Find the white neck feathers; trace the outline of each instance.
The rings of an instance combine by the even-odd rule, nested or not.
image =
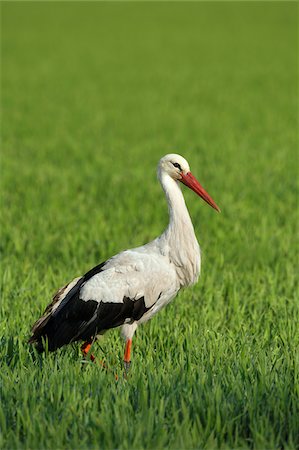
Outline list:
[[[160,238],[161,248],[164,254],[169,256],[170,261],[175,265],[180,284],[181,286],[185,286],[195,283],[198,278],[200,270],[200,251],[193,227],[185,202],[183,195],[177,181],[176,181],[163,171],[160,171],[158,175],[167,199],[170,219],[169,225]]]

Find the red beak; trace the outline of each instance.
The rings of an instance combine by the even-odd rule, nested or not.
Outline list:
[[[220,209],[214,201],[210,196],[200,184],[197,179],[193,176],[191,172],[189,172],[186,174],[181,173],[181,177],[180,181],[192,190],[204,200],[217,211],[220,212]]]

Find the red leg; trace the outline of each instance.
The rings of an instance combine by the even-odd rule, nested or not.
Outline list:
[[[91,342],[87,341],[81,346],[81,350],[84,356],[87,356],[90,350],[91,346]],[[103,361],[99,360],[97,360],[101,366],[107,370],[108,370],[107,366],[106,365]],[[90,359],[93,363],[96,359],[95,357],[91,352],[90,357]],[[115,375],[115,379],[118,380],[118,377],[116,373]]]
[[[91,347],[91,343],[88,341],[87,341],[81,346],[81,350],[84,356],[87,356],[89,352]],[[93,363],[95,360],[95,358],[93,354],[90,354],[90,359]]]
[[[81,346],[81,350],[84,356],[87,356],[90,350],[91,346],[91,342],[87,341]],[[109,370],[108,369],[106,365],[103,361],[98,360],[101,366],[107,370]],[[90,354],[90,359],[93,363],[96,359],[93,354]],[[118,375],[116,374],[114,374],[115,380],[118,381]]]
[[[126,373],[127,373],[129,369],[131,364],[130,355],[131,353],[132,339],[127,339],[126,344],[124,356],[124,365]]]

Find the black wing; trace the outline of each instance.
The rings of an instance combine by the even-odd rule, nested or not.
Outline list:
[[[44,315],[35,323],[32,330],[33,334],[28,342],[35,343],[38,350],[43,352],[46,341],[49,352],[53,351],[67,344],[80,340],[89,340],[111,328],[117,327],[128,321],[139,320],[148,309],[145,305],[144,296],[137,300],[133,300],[125,296],[122,302],[100,302],[92,300],[85,301],[80,299],[80,290],[84,283],[96,274],[104,270],[105,262],[88,271],[69,291],[61,301],[61,297],[67,286],[58,292],[53,301],[47,308]],[[58,307],[54,308],[57,301],[60,301]]]

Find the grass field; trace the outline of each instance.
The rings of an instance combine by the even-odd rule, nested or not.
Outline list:
[[[2,261],[0,347],[1,362],[0,447],[4,449],[159,449],[244,449],[299,449],[299,386],[298,223],[297,54],[298,3],[71,3],[2,2],[2,92],[1,245]],[[31,328],[57,288],[122,249],[142,245],[162,232],[168,221],[165,199],[155,176],[157,160],[168,152],[180,152],[190,161],[191,169],[222,209],[218,215],[191,192],[184,192],[202,250],[202,274],[198,285],[181,293],[171,305],[138,330],[133,349],[133,361],[129,379],[115,382],[113,375],[82,359],[77,344],[38,358],[27,343]],[[120,374],[122,369],[123,343],[116,329],[94,346],[94,353]]]

